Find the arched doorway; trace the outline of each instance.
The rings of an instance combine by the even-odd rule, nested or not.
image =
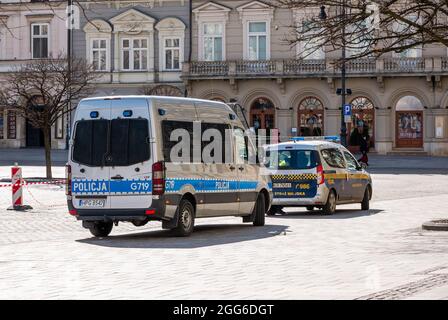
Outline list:
[[[250,108],[250,125],[254,128],[257,133],[259,129],[266,129],[267,136],[270,134],[270,130],[275,128],[275,107],[271,100],[267,98],[261,97],[253,101]]]
[[[298,135],[301,136],[322,136],[324,132],[324,108],[322,102],[318,98],[311,96],[305,98],[299,103],[298,110],[298,128],[299,126]]]
[[[422,102],[416,96],[405,96],[400,98],[396,104],[395,110],[396,110],[395,116],[396,128],[396,147],[401,148],[423,148],[423,110],[424,108]]]
[[[364,96],[360,96],[355,98],[351,101],[352,109],[352,118],[351,122],[347,124],[347,128],[349,148],[352,151],[359,151],[359,141],[360,135],[368,135],[369,141],[369,145],[372,149],[375,145],[375,136],[374,132],[375,124],[375,111],[374,106],[371,100]]]

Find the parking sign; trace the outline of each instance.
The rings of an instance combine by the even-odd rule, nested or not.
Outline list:
[[[352,110],[351,104],[345,104],[344,107],[344,121],[347,123],[351,122]]]

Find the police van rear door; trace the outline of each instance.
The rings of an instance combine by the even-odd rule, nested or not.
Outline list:
[[[111,101],[110,143],[110,147],[106,162],[110,169],[110,203],[112,209],[129,208],[127,209],[146,208],[151,207],[152,199],[151,194],[152,188],[151,179],[152,172],[150,134],[150,119],[148,102],[146,98],[141,98],[137,97],[133,98],[127,98],[115,99]]]
[[[109,186],[110,168],[105,165],[105,157],[108,147],[108,130],[110,115],[111,100],[82,100],[77,109],[73,135],[73,145],[71,149],[72,193],[73,206],[77,209],[110,209]]]

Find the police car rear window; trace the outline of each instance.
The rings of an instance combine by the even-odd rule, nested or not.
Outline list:
[[[268,150],[266,154],[266,166],[271,169],[282,170],[290,170],[311,169],[317,167],[319,164],[319,158],[316,150]]]
[[[77,123],[75,131],[73,154],[73,160],[78,163],[91,166],[126,166],[136,164],[150,159],[148,120],[144,119],[115,119],[111,121],[107,120],[82,120]]]

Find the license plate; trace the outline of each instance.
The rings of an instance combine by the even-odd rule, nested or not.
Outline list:
[[[80,199],[79,202],[79,206],[85,208],[101,208],[105,206],[105,199]]]

